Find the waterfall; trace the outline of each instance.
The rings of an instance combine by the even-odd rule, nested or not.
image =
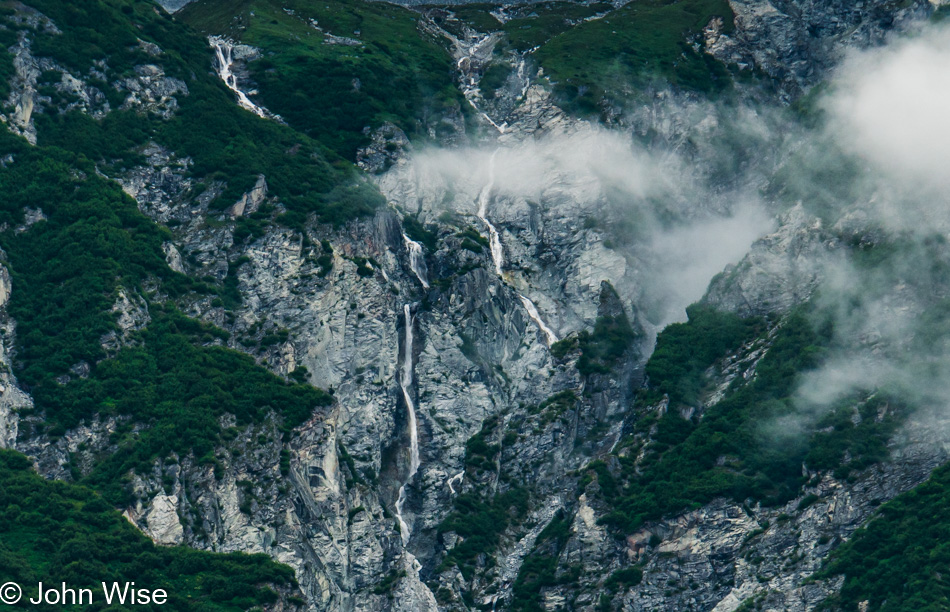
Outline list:
[[[420,464],[418,429],[415,408],[411,393],[413,382],[413,366],[412,357],[413,335],[413,321],[410,304],[404,304],[405,325],[403,361],[400,374],[400,385],[407,408],[409,420],[410,438],[410,468],[404,485],[400,488],[396,506],[396,513],[400,528],[403,545],[407,545],[410,537],[410,529],[403,517],[403,508],[406,501],[406,486],[412,479],[417,472]]]
[[[422,565],[406,548],[410,538],[411,530],[403,515],[404,505],[407,499],[406,488],[417,472],[421,462],[419,448],[418,426],[413,398],[411,393],[414,382],[413,371],[413,319],[411,311],[411,304],[404,304],[405,327],[404,332],[403,361],[401,365],[399,382],[408,412],[410,435],[410,468],[405,483],[400,487],[395,508],[404,550],[401,558],[409,590],[420,596],[422,601],[416,601],[416,609],[438,612],[439,608],[436,600],[429,587],[418,578]],[[420,276],[420,280],[425,284],[424,277]]]
[[[517,70],[518,79],[522,84],[521,96],[522,100],[526,97],[527,92],[530,87],[530,78],[526,74],[526,64],[525,55],[522,53]]]
[[[461,484],[464,477],[464,471],[463,471],[453,476],[446,481],[451,494],[455,495],[456,491],[452,483],[457,483]]]
[[[500,125],[493,120],[487,113],[483,112],[481,114],[483,118],[487,120],[500,134],[504,134],[508,126],[506,122]]]
[[[498,124],[485,112],[481,110],[476,102],[481,96],[477,80],[472,76],[466,75],[466,59],[469,66],[478,60],[483,46],[492,41],[493,35],[489,33],[478,39],[468,46],[467,54],[458,57],[456,67],[460,74],[463,95],[473,108],[490,124],[501,134],[504,134],[508,126],[506,122]]]
[[[421,244],[411,239],[403,232],[403,237],[410,255],[410,267],[425,289],[429,289],[429,284],[427,280],[427,268],[423,254],[423,248]]]
[[[530,299],[519,293],[519,297],[523,305],[529,316],[536,324],[545,336],[548,347],[559,340],[553,330],[544,323],[535,305]]]
[[[491,192],[494,186],[496,157],[500,149],[496,149],[491,155],[489,163],[489,175],[488,182],[479,194],[477,216],[487,227],[489,231],[490,249],[496,273],[499,277],[503,277],[504,252],[499,233],[495,227],[487,218],[487,208],[491,198]],[[538,326],[544,335],[548,347],[559,339],[552,329],[544,323],[534,303],[522,294],[518,295],[529,316]]]
[[[239,88],[236,75],[232,72],[234,43],[221,37],[211,36],[209,42],[216,52],[216,67],[218,75],[231,90],[237,95],[239,105],[263,118],[279,118],[273,114],[252,102],[246,93]]]
[[[496,274],[503,279],[504,251],[499,232],[493,223],[487,217],[488,210],[495,182],[496,160],[500,148],[496,148],[490,156],[488,170],[488,181],[479,193],[477,200],[478,205],[477,216],[488,228],[490,251]],[[555,332],[542,320],[535,304],[523,294],[519,294],[520,301],[530,317],[541,331],[548,346],[558,341]],[[472,87],[464,87],[464,95],[470,103],[501,135],[505,134],[508,123],[498,124],[475,104],[477,89],[473,81]],[[525,55],[522,53],[516,74],[523,85],[521,96],[525,96],[530,85],[530,79],[526,73]],[[490,40],[490,34],[475,43],[469,50],[469,55],[459,58],[457,68],[462,72],[465,58],[470,60],[477,55],[480,47]],[[451,480],[448,488],[453,489]],[[422,285],[427,286],[424,280]],[[415,272],[415,262],[413,268]]]
[[[478,208],[477,215],[487,227],[489,231],[490,241],[490,249],[496,272],[500,276],[502,276],[502,267],[504,263],[504,253],[499,234],[495,227],[487,218],[487,210],[495,180],[495,161],[499,149],[496,149],[491,155],[489,163],[489,177],[488,182],[478,195]]]

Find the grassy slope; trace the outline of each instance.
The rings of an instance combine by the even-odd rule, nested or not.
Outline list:
[[[178,96],[180,108],[170,121],[129,111],[113,111],[105,121],[95,121],[75,111],[67,114],[47,113],[38,116],[39,142],[78,152],[95,161],[102,161],[122,167],[136,163],[134,149],[151,139],[194,161],[191,171],[197,178],[226,181],[226,188],[216,202],[222,208],[231,204],[252,186],[258,174],[265,174],[272,193],[280,197],[291,213],[290,223],[299,225],[304,215],[314,213],[320,220],[335,223],[369,213],[382,202],[378,193],[358,180],[352,166],[308,137],[276,122],[263,121],[238,107],[231,94],[212,72],[212,53],[203,37],[154,8],[151,3],[138,0],[97,0],[72,4],[59,0],[30,0],[27,4],[43,12],[59,26],[63,34],[31,33],[34,55],[52,57],[77,74],[84,76],[109,95],[113,109],[119,106],[125,97],[90,73],[94,61],[106,61],[105,75],[108,81],[131,75],[135,65],[158,64],[167,75],[183,80],[190,94]],[[148,56],[138,45],[139,39],[157,44],[165,52],[159,57]]]
[[[363,128],[374,128],[386,121],[394,122],[410,134],[425,135],[426,122],[459,108],[460,95],[454,83],[454,67],[448,53],[417,30],[417,14],[400,7],[376,2],[325,0],[320,2],[263,0],[243,0],[236,2],[201,0],[185,8],[177,17],[204,32],[224,35],[265,50],[265,58],[249,63],[263,103],[298,129],[351,160],[357,148],[368,141]],[[327,34],[359,40],[363,45],[327,44],[324,35],[310,24],[311,19]]]
[[[710,93],[726,88],[731,80],[725,67],[703,53],[695,51],[686,40],[698,33],[714,16],[723,17],[725,31],[732,29],[732,12],[725,0],[642,0],[629,4],[604,18],[582,24],[555,37],[537,51],[536,56],[550,78],[558,84],[557,89],[571,107],[582,112],[596,110],[596,104],[602,95],[615,95],[629,85],[641,85],[659,76],[677,87]]]
[[[600,2],[584,5],[565,2],[549,2],[531,6],[531,12],[523,17],[517,17],[506,22],[502,28],[506,33],[511,44],[520,51],[525,51],[544,44],[556,36],[573,28],[582,20],[613,9],[612,4]]]
[[[726,0],[637,0],[615,11],[608,3],[577,4],[564,2],[544,2],[514,11],[514,18],[503,25],[490,15],[491,5],[476,4],[452,9],[457,18],[480,31],[503,30],[511,47],[521,51],[536,48],[534,56],[554,84],[562,106],[578,114],[593,114],[600,111],[599,103],[603,97],[621,105],[631,92],[659,79],[680,88],[712,95],[731,86],[731,75],[727,68],[702,51],[702,29],[715,17],[722,18],[725,33],[733,29],[733,14]],[[583,19],[605,13],[603,17],[587,21]]]
[[[215,554],[197,551],[182,547],[166,548],[156,546],[100,497],[87,488],[43,479],[36,475],[27,457],[11,451],[0,451],[0,577],[18,582],[24,589],[23,602],[36,596],[36,584],[41,581],[49,585],[65,582],[72,588],[89,588],[93,590],[94,609],[105,609],[100,581],[135,582],[138,588],[165,589],[170,599],[164,606],[111,606],[108,610],[152,610],[171,609],[184,612],[236,612],[276,601],[278,596],[269,586],[289,587],[296,584],[292,569],[275,563],[265,555]],[[62,610],[62,606],[20,604],[31,609]],[[65,609],[80,609],[77,605]]]

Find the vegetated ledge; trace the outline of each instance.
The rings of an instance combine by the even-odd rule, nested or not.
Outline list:
[[[292,609],[306,604],[299,595],[293,570],[272,560],[264,554],[250,555],[240,553],[220,554],[194,550],[186,547],[161,547],[154,544],[97,494],[86,487],[45,480],[35,473],[28,458],[14,451],[0,450],[0,574],[23,587],[23,598],[35,598],[37,583],[58,584],[65,582],[71,589],[92,588],[96,607],[104,607],[100,582],[135,582],[140,588],[163,589],[168,595],[167,607],[186,612],[236,612],[281,601]],[[59,607],[41,605],[40,609],[54,610]]]

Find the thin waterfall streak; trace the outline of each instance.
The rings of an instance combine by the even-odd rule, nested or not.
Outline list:
[[[546,342],[549,347],[553,344],[558,341],[557,336],[553,330],[543,322],[535,305],[530,299],[520,293],[519,297],[530,318],[532,319],[542,332],[546,339]]]
[[[421,462],[420,458],[417,420],[415,408],[411,393],[413,378],[412,348],[413,344],[413,321],[410,304],[404,304],[405,325],[404,340],[404,352],[400,378],[400,385],[407,408],[409,421],[410,441],[410,468],[405,482],[400,489],[396,504],[396,512],[404,547],[408,542],[412,531],[403,516],[403,510],[406,500],[406,486],[413,478],[417,472]]]
[[[489,242],[490,250],[496,273],[501,277],[503,273],[504,253],[499,234],[496,228],[487,218],[487,208],[491,198],[491,193],[494,187],[495,179],[495,166],[497,154],[500,149],[496,149],[492,154],[489,161],[489,175],[488,182],[479,194],[478,199],[478,210],[477,215],[487,227],[489,231]]]
[[[463,471],[450,478],[446,481],[451,494],[456,494],[456,491],[452,483],[457,483],[461,484],[464,477],[464,471]]]
[[[410,267],[422,285],[426,289],[430,288],[427,279],[427,267],[425,261],[423,248],[421,244],[409,238],[407,234],[402,233],[404,240],[410,255]]]
[[[216,56],[216,67],[218,75],[229,89],[237,95],[239,105],[263,118],[271,118],[280,120],[278,116],[273,114],[251,101],[247,94],[238,87],[237,78],[232,69],[233,63],[233,43],[221,37],[213,36],[209,38],[209,42],[214,49]]]

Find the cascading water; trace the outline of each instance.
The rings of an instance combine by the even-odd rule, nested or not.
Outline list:
[[[457,61],[457,68],[460,72],[463,94],[466,99],[477,112],[500,133],[504,133],[507,127],[507,123],[498,124],[485,112],[478,107],[475,101],[481,97],[478,82],[474,76],[467,76],[465,72],[466,66],[478,61],[484,47],[491,44],[493,40],[493,34],[487,34],[475,40],[467,49],[467,55],[460,56]]]
[[[495,227],[487,218],[487,209],[491,196],[491,192],[494,187],[495,177],[495,166],[497,154],[500,149],[496,149],[490,157],[488,170],[489,174],[488,182],[478,195],[478,206],[477,217],[488,227],[490,238],[490,250],[496,272],[499,276],[503,275],[502,268],[504,261],[504,254],[499,234]]]
[[[427,279],[427,268],[424,257],[423,248],[421,244],[411,239],[403,232],[403,237],[410,255],[410,267],[422,285],[426,289],[430,288]]]
[[[461,484],[464,477],[464,471],[462,471],[448,479],[446,482],[450,491],[450,493],[454,495],[456,491],[453,485],[453,483]]]
[[[411,304],[404,304],[405,329],[404,334],[403,359],[400,371],[400,385],[408,413],[410,436],[410,465],[405,483],[400,487],[395,508],[400,530],[400,534],[404,549],[401,558],[404,571],[412,589],[420,596],[420,600],[414,601],[414,609],[438,612],[439,609],[435,598],[428,586],[419,580],[419,573],[422,567],[419,561],[406,549],[411,535],[411,530],[403,515],[403,510],[407,499],[406,488],[417,472],[421,462],[419,448],[418,425],[412,393],[412,387],[414,383],[413,370],[413,326],[414,322],[411,310]]]
[[[543,322],[535,305],[530,299],[519,293],[519,297],[530,318],[532,319],[542,332],[546,338],[546,342],[549,347],[553,344],[558,341],[558,339],[554,331]]]
[[[498,230],[489,220],[487,214],[495,182],[496,157],[500,149],[495,149],[489,158],[488,181],[479,194],[477,216],[488,229],[490,250],[496,274],[503,279],[504,251]],[[464,67],[478,57],[481,47],[491,42],[491,35],[486,35],[469,47],[468,54],[457,59],[457,67],[462,73],[463,91],[466,98],[475,110],[479,112],[501,135],[505,134],[508,123],[499,124],[477,106],[476,101],[479,97],[477,83],[473,77],[465,81]],[[549,347],[559,339],[552,329],[544,323],[535,304],[523,294],[519,294],[519,298],[528,314],[542,332]],[[525,98],[530,84],[530,78],[527,76],[525,54],[521,54],[517,70],[517,76],[522,85],[521,97]],[[449,484],[451,490],[451,480]]]
[[[208,39],[216,54],[216,67],[218,75],[231,90],[237,95],[239,105],[263,118],[277,118],[277,116],[257,105],[249,99],[248,95],[238,87],[236,75],[232,72],[234,43],[221,37],[213,36]]]
[[[477,216],[487,227],[489,231],[489,238],[490,250],[495,269],[499,277],[503,277],[504,252],[499,233],[495,227],[487,218],[487,210],[491,197],[491,192],[494,187],[496,157],[499,149],[495,149],[489,160],[488,177],[488,182],[479,194]],[[558,338],[552,329],[544,323],[536,306],[530,299],[522,294],[518,296],[529,316],[537,325],[544,335],[548,346],[552,345]]]
[[[517,73],[519,81],[522,83],[521,98],[524,99],[530,86],[530,79],[526,73],[526,65],[525,54],[520,57]]]
[[[400,376],[400,385],[407,408],[409,420],[410,438],[410,468],[404,485],[400,488],[396,506],[396,513],[404,546],[408,544],[411,531],[403,516],[403,508],[406,501],[406,486],[412,479],[417,472],[420,465],[420,459],[417,421],[414,402],[411,393],[413,382],[413,366],[412,357],[413,335],[413,320],[410,304],[404,304],[405,325],[404,340],[404,353]]]

